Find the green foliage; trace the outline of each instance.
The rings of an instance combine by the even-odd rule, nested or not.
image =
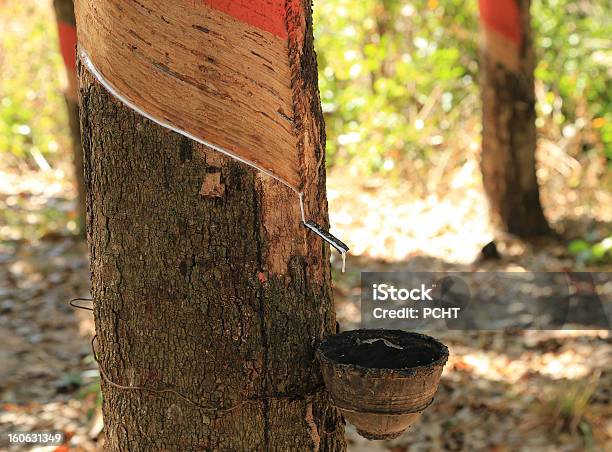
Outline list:
[[[320,87],[328,134],[327,148],[330,163],[343,164],[349,161],[367,171],[391,170],[401,158],[424,158],[438,146],[452,139],[452,125],[464,123],[478,110],[478,96],[474,81],[477,70],[477,14],[475,2],[418,0],[412,2],[396,0],[333,0],[315,3],[316,46],[319,57]]]
[[[44,9],[36,2],[7,1],[3,4],[0,19],[0,155],[16,157],[15,161],[23,161],[33,165],[36,159],[41,163],[41,156],[51,157],[61,149],[68,148],[68,139],[65,106],[60,83],[63,68],[58,48],[55,22],[49,4]],[[26,16],[29,21],[26,28],[22,20]]]
[[[612,13],[612,3],[599,1],[551,0],[547,1],[539,0],[534,2],[532,10],[532,20],[535,31],[535,40],[539,61],[535,74],[537,79],[542,81],[545,93],[538,109],[542,122],[546,119],[561,126],[567,123],[577,123],[581,126],[589,125],[599,130],[607,158],[612,160],[612,91],[610,87],[610,79],[612,75],[612,49],[611,45],[612,23],[609,18]]]
[[[599,263],[612,262],[612,235],[611,235],[602,240],[593,242],[582,239],[573,240],[568,246],[568,250],[579,262],[588,263]]]
[[[473,118],[480,110],[477,82],[478,60],[478,10],[476,1],[445,0],[327,0],[315,2],[315,32],[320,72],[320,87],[328,134],[327,146],[330,164],[344,165],[349,162],[369,171],[389,171],[403,160],[416,164],[427,165],[432,163],[431,154],[444,146],[462,146],[457,137],[467,133],[477,140],[481,125]],[[535,76],[543,83],[544,95],[538,108],[540,128],[550,121],[561,131],[566,124],[587,126],[599,131],[595,146],[603,140],[608,157],[612,157],[612,113],[609,82],[611,68],[610,38],[612,31],[608,18],[612,12],[608,2],[560,0],[549,1],[535,0],[532,9],[536,49],[539,60]]]

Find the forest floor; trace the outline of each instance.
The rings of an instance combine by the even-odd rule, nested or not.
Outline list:
[[[91,355],[89,339],[94,329],[90,313],[69,308],[68,299],[89,296],[86,244],[49,226],[62,215],[72,217],[74,193],[65,176],[57,174],[23,176],[3,172],[0,178],[1,243],[0,254],[0,431],[26,431],[63,430],[70,439],[70,449],[60,447],[50,450],[98,451],[104,439],[100,412],[99,377]],[[450,346],[450,355],[435,402],[412,428],[396,440],[370,442],[358,436],[352,426],[346,426],[350,451],[516,451],[558,451],[603,450],[612,443],[612,342],[608,331],[517,331],[511,332],[439,331],[434,334]],[[474,270],[501,271],[610,271],[610,264],[592,265],[577,261],[568,251],[566,239],[548,239],[529,245],[507,238],[496,238],[502,259],[479,261],[480,249],[494,237],[489,227],[481,190],[470,182],[474,167],[456,171],[455,190],[446,190],[444,196],[411,197],[411,188],[394,186],[374,179],[363,185],[339,172],[332,172],[329,183],[331,222],[335,233],[352,247],[353,254],[348,258],[346,274],[340,272],[338,255],[333,256],[336,311],[342,330],[360,327],[360,271],[457,271]],[[567,217],[546,212],[565,237],[581,237],[586,233],[604,238],[610,231],[609,212],[590,210],[588,215],[577,214]]]

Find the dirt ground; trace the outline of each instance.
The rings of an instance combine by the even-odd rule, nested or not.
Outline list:
[[[352,426],[346,425],[350,451],[557,451],[610,450],[612,439],[612,344],[608,331],[522,331],[502,332],[438,331],[432,333],[449,345],[450,354],[435,401],[424,413],[420,421],[398,439],[391,441],[368,441],[358,436]],[[100,411],[99,376],[91,355],[89,340],[94,327],[89,312],[72,310],[67,302],[70,298],[89,296],[86,245],[78,238],[47,232],[38,241],[15,237],[0,242],[0,431],[26,431],[63,430],[69,439],[69,450],[65,446],[45,450],[99,451],[104,435]],[[347,177],[331,175],[329,186],[331,220],[335,233],[352,247],[353,253],[347,261],[347,273],[340,273],[340,259],[334,254],[333,267],[337,316],[343,330],[359,328],[360,271],[430,271],[463,270],[544,271],[588,270],[609,271],[609,266],[590,267],[576,262],[561,239],[551,239],[530,245],[502,238],[497,240],[502,259],[489,261],[478,260],[480,248],[492,238],[479,189],[467,187],[445,196],[411,200],[401,188],[381,185],[347,186]],[[69,185],[44,185],[38,190],[34,182],[15,181],[2,187],[0,202],[17,216],[33,214],[54,204],[59,210],[71,205],[73,195]],[[594,218],[558,218],[555,226],[569,234],[587,229],[604,235],[609,229],[607,223]],[[4,224],[4,236],[10,236],[9,225]]]

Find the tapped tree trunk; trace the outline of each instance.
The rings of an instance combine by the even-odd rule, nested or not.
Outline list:
[[[73,0],[54,0],[53,4],[57,21],[60,47],[66,71],[67,83],[65,94],[72,147],[74,170],[77,192],[77,222],[80,235],[85,236],[85,187],[83,169],[83,155],[79,125],[78,92],[75,60],[76,56],[76,23]]]
[[[252,451],[342,451],[346,449],[342,418],[329,403],[313,353],[322,338],[336,332],[330,285],[329,248],[300,225],[300,209],[295,192],[245,165],[154,124],[113,99],[83,65],[79,64],[81,121],[87,193],[87,223],[98,354],[101,369],[114,384],[102,379],[103,409],[107,450],[119,451],[191,450]],[[327,227],[324,152],[324,130],[317,85],[316,61],[313,48],[310,3],[307,7],[306,40],[292,81],[301,93],[296,110],[302,112],[299,134],[303,137],[307,185],[304,189],[304,202],[314,221]]]
[[[532,42],[529,7],[531,0],[480,0],[482,45],[480,66],[483,127],[481,166],[485,191],[488,196],[492,218],[502,229],[521,237],[541,235],[550,231],[542,210],[535,166],[535,156],[536,142],[534,76],[535,59]]]

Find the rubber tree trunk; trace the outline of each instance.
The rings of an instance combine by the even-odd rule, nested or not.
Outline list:
[[[66,88],[65,95],[72,146],[74,170],[77,192],[77,221],[80,235],[85,235],[85,189],[83,163],[83,155],[79,125],[78,93],[76,67],[75,61],[76,55],[76,23],[74,11],[74,5],[72,0],[53,0],[58,27],[59,40],[68,82]]]
[[[481,27],[482,40],[480,65],[483,126],[481,166],[485,191],[489,200],[492,220],[505,230],[522,238],[549,233],[549,229],[541,205],[535,166],[536,140],[534,78],[535,57],[533,50],[529,8],[531,0],[480,0],[481,16],[485,22]],[[512,10],[516,12],[516,36],[512,35],[513,24],[510,19]],[[496,32],[495,25],[500,24],[501,33]]]
[[[313,360],[316,344],[336,329],[330,286],[329,248],[300,225],[299,203],[294,192],[253,169],[162,128],[120,104],[79,64],[81,121],[87,193],[87,226],[90,251],[92,290],[100,367],[114,384],[141,388],[121,389],[102,380],[106,448],[115,451],[193,450],[262,451],[345,451],[343,421],[326,397],[319,368]],[[308,185],[305,189],[305,203],[314,220],[327,226],[324,153],[324,131],[318,88],[310,18],[299,73],[293,75],[304,91],[296,110],[302,112],[302,128]]]

